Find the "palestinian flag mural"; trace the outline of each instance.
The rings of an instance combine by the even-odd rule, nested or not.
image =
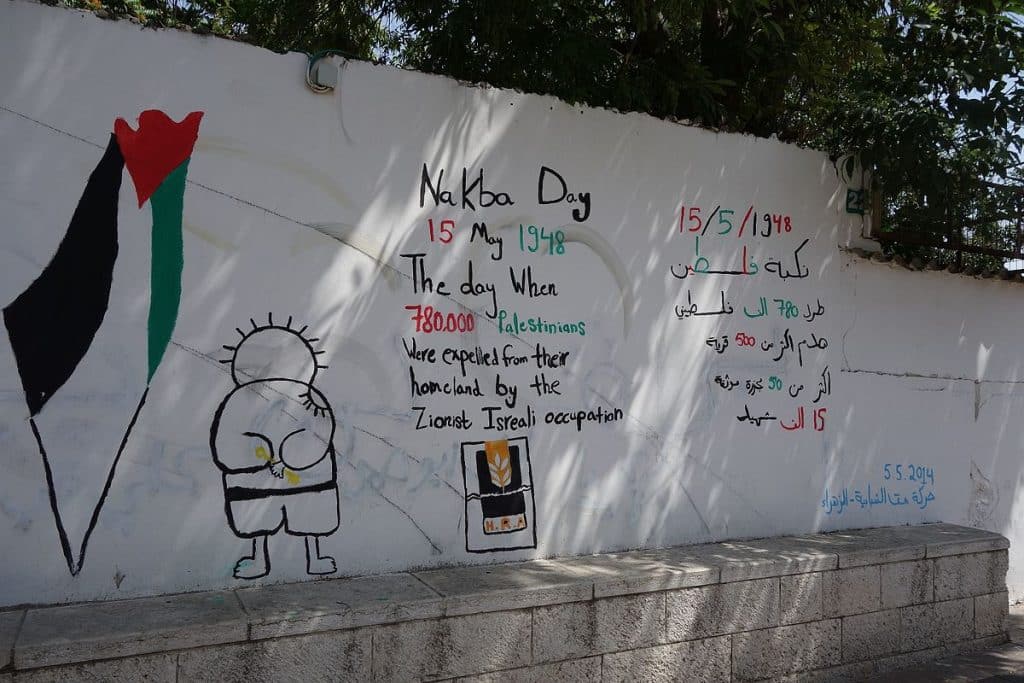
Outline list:
[[[65,559],[72,576],[81,570],[91,532],[94,528],[121,455],[147,395],[149,386],[169,342],[175,325],[180,300],[183,259],[182,223],[183,197],[187,170],[203,112],[192,112],[178,123],[159,110],[142,111],[136,131],[124,119],[118,118],[104,154],[92,172],[57,251],[37,279],[2,311],[24,391],[32,429],[43,459],[53,512]],[[94,507],[79,549],[71,548],[57,503],[52,471],[36,418],[49,400],[66,383],[88,351],[107,311],[115,262],[118,254],[118,203],[124,167],[135,185],[139,208],[149,200],[152,216],[150,298],[148,320],[148,370],[144,391],[113,458],[102,492]]]

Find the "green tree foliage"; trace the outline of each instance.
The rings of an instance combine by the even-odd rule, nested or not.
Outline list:
[[[66,0],[67,4],[131,16],[149,25],[186,27],[236,37],[276,50],[315,51],[332,48],[357,58],[381,60],[466,81],[553,95],[572,102],[678,119],[713,128],[769,136],[828,151],[847,172],[864,168],[882,191],[883,228],[901,235],[902,243],[890,248],[909,254],[934,254],[927,245],[982,244],[1000,250],[1019,249],[1018,224],[1024,193],[1017,175],[1024,113],[1022,0],[288,0]],[[1000,262],[981,255],[986,265]]]

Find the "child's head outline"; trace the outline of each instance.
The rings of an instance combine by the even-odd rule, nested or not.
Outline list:
[[[312,344],[320,339],[316,337],[304,337],[308,325],[293,330],[291,315],[284,325],[274,324],[273,315],[269,314],[267,324],[258,324],[250,317],[251,329],[244,331],[240,328],[236,328],[242,339],[234,346],[224,345],[224,349],[232,353],[231,358],[220,362],[230,364],[232,377],[237,386],[257,381],[284,379],[296,381],[312,386],[319,370],[326,369],[327,365],[319,364],[318,357],[325,351],[315,349]]]

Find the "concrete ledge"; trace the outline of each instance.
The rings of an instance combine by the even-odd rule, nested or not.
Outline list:
[[[242,641],[248,637],[247,620],[236,595],[230,592],[213,592],[78,605],[28,610],[14,646],[14,665],[16,669],[23,669],[173,650]]]
[[[129,600],[0,612],[0,682],[83,678],[175,680],[183,672],[220,672],[218,679],[235,680],[241,671],[256,677],[399,680],[468,677],[477,680],[549,680],[565,676],[580,680],[672,679],[739,680],[840,678],[919,664],[932,652],[938,656],[1005,641],[1007,539],[995,534],[945,523],[725,543],[485,566],[466,567]]]
[[[402,621],[441,617],[445,612],[442,596],[408,573],[347,579],[319,581],[241,589],[235,591],[244,610],[249,632],[249,639],[258,640]]]

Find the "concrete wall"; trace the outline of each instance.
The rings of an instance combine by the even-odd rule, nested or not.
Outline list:
[[[343,64],[334,93],[315,95],[303,83],[304,58],[177,32],[156,32],[17,0],[0,6],[0,216],[0,293],[7,334],[0,334],[0,544],[9,552],[0,569],[0,604],[100,599],[468,563],[481,563],[735,538],[942,520],[980,525],[1016,539],[1018,345],[1015,332],[1022,291],[1013,285],[899,270],[859,260],[842,250],[860,231],[860,219],[845,213],[845,188],[824,155],[770,141],[710,132],[367,64]],[[1024,581],[1011,554],[1010,596],[1020,596]],[[433,331],[427,305],[456,331]]]
[[[587,556],[385,575],[0,612],[0,682],[103,680],[107,681],[276,680],[414,681],[638,681],[865,681],[938,658],[984,649],[1007,642],[1006,538],[990,533],[944,523]]]

